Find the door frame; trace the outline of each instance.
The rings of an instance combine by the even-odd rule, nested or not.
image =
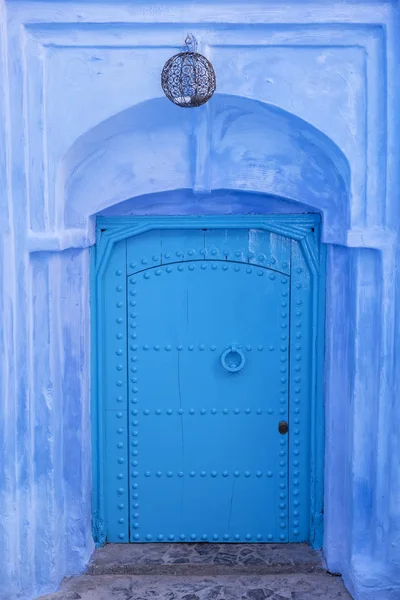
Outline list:
[[[321,243],[321,216],[316,214],[284,214],[255,216],[166,216],[144,217],[129,216],[117,217],[98,217],[96,224],[96,243],[91,249],[91,292],[90,296],[91,316],[91,398],[93,479],[92,490],[92,528],[94,540],[98,547],[107,542],[107,525],[105,505],[104,404],[102,369],[103,354],[99,350],[103,342],[105,317],[102,303],[106,270],[116,243],[128,238],[156,229],[259,229],[278,234],[297,241],[310,274],[310,293],[311,310],[309,315],[312,325],[308,340],[311,348],[308,375],[310,379],[310,428],[309,455],[310,477],[309,500],[309,543],[315,548],[321,548],[323,539],[324,438],[324,368],[326,257],[325,245]],[[289,387],[289,406],[293,364],[291,360]],[[130,537],[121,533],[120,542],[128,542]],[[292,265],[291,280],[293,286],[295,278],[295,270]]]

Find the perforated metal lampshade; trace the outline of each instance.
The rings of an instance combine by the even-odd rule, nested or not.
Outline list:
[[[164,92],[169,100],[178,106],[183,107],[197,107],[203,105],[211,98],[215,91],[216,87],[216,76],[212,65],[208,59],[202,55],[194,51],[184,51],[171,57],[165,64],[161,76],[161,84]]]

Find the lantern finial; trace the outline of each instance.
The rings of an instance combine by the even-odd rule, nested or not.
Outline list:
[[[188,52],[197,52],[198,43],[197,40],[193,34],[189,33],[188,33],[185,39],[185,48],[186,46]]]

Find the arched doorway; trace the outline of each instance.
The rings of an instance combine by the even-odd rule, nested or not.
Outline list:
[[[92,323],[94,360],[95,498],[96,542],[196,541],[267,542],[308,541],[319,546],[321,538],[323,439],[322,380],[324,291],[324,253],[320,243],[320,218],[316,215],[272,215],[255,217],[128,217],[100,218],[98,222],[98,242],[93,260],[93,287],[96,309]]]

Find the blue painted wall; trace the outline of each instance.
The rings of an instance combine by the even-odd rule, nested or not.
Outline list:
[[[63,576],[82,570],[92,551],[91,515],[89,247],[94,243],[94,221],[97,214],[229,214],[318,211],[323,215],[323,239],[327,244],[327,300],[325,382],[326,427],[324,549],[330,570],[341,572],[355,599],[380,600],[399,598],[400,589],[399,350],[398,294],[399,158],[399,7],[397,2],[264,2],[239,3],[173,0],[169,2],[38,1],[0,0],[0,384],[1,388],[0,439],[2,457],[0,475],[0,594],[4,599],[29,598],[56,588]],[[165,61],[179,48],[188,30],[197,35],[200,51],[212,59],[217,75],[217,95],[199,110],[183,111],[165,100],[160,89],[160,72]]]

